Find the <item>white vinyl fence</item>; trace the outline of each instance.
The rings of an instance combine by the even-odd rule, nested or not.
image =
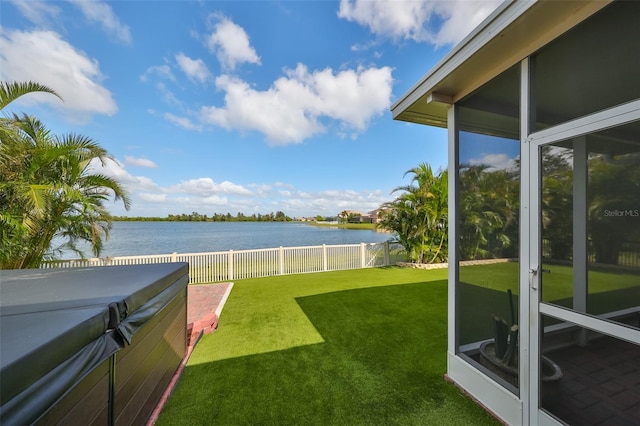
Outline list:
[[[340,245],[328,245],[297,247],[286,247],[218,252],[132,256],[97,258],[54,261],[43,264],[42,268],[50,268],[150,264],[173,262],[189,262],[189,275],[191,284],[219,282],[239,279],[265,277],[270,276],[377,267],[390,265],[406,260],[406,254],[400,245],[388,242],[383,243],[368,243]]]

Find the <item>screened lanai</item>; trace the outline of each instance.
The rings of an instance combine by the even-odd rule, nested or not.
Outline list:
[[[506,2],[391,108],[395,119],[449,128],[450,217],[450,236],[449,311],[449,350],[448,377],[508,424],[640,424],[640,54],[640,2],[518,2]]]

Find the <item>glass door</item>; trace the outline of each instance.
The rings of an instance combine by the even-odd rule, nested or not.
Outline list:
[[[531,301],[529,392],[530,424],[558,421],[570,424],[640,424],[640,410],[636,402],[640,400],[640,223],[640,124],[637,106],[634,112],[623,106],[531,135],[529,149],[530,178],[529,182],[530,222],[529,296]]]

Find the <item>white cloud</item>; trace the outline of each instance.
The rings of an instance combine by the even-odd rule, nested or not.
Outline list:
[[[163,113],[163,117],[170,122],[178,126],[188,130],[194,130],[198,131],[201,130],[201,126],[192,122],[189,118],[185,117],[179,117],[171,113]]]
[[[212,195],[201,199],[202,204],[210,205],[223,206],[228,204],[228,199],[225,197],[221,197],[216,195]]]
[[[186,109],[184,104],[167,86],[166,80],[176,83],[177,79],[173,73],[171,67],[166,64],[148,67],[143,74],[139,77],[142,82],[148,82],[155,81],[155,86],[165,103],[182,111]],[[201,126],[195,124],[189,119],[185,117],[180,117],[171,113],[166,113],[162,116],[170,122],[180,127],[190,130],[200,130]],[[155,110],[149,112],[154,114]]]
[[[50,28],[53,22],[56,22],[61,10],[52,3],[40,1],[18,0],[13,0],[12,2],[25,17],[34,24],[40,27]]]
[[[150,76],[154,75],[158,75],[159,77],[173,81],[175,81],[175,77],[172,72],[170,66],[165,64],[166,65],[151,66],[140,76],[140,80],[144,82],[148,81]]]
[[[486,154],[479,158],[469,160],[468,163],[473,166],[477,165],[481,165],[488,166],[488,170],[513,170],[516,166],[516,158],[509,157],[507,154],[501,153],[494,153],[490,154]]]
[[[76,5],[87,19],[99,23],[108,34],[125,44],[131,44],[132,38],[129,27],[123,24],[122,24],[109,5],[103,2],[98,1],[72,0],[71,2]]]
[[[142,216],[165,216],[169,214],[187,214],[196,211],[202,214],[243,212],[248,215],[255,213],[265,214],[270,212],[281,211],[292,217],[321,215],[326,216],[333,216],[344,210],[357,210],[365,213],[374,210],[389,199],[388,194],[381,190],[364,190],[336,189],[321,191],[305,191],[297,189],[294,185],[282,182],[268,183],[253,183],[246,186],[227,181],[219,183],[208,177],[190,179],[179,183],[162,186],[145,176],[137,176],[130,173],[121,161],[107,161],[103,167],[98,160],[91,163],[92,170],[114,178],[129,192],[132,199],[132,207],[130,211],[125,211],[120,202],[108,206],[114,215]]]
[[[253,188],[255,194],[262,194],[266,193],[272,189],[272,185],[266,184],[252,184],[248,187]]]
[[[176,97],[174,93],[169,89],[167,87],[163,82],[157,82],[156,86],[161,95],[163,100],[168,104],[176,107],[180,109],[184,109],[184,105],[182,101]]]
[[[296,216],[302,215],[316,215],[318,214],[328,216],[336,215],[343,210],[355,210],[363,213],[367,213],[376,209],[383,203],[389,200],[389,196],[380,190],[371,191],[339,190],[335,189],[316,192],[294,192],[284,199],[278,201],[279,209],[288,214]]]
[[[110,91],[101,84],[103,78],[97,61],[88,57],[85,53],[76,49],[53,31],[36,31],[28,32],[1,29],[0,42],[2,46],[0,53],[0,79],[7,81],[19,81],[32,80],[49,86],[62,96],[64,103],[54,96],[43,94],[29,94],[29,101],[47,103],[68,113],[67,117],[76,121],[85,121],[93,114],[113,115],[118,109]]]
[[[273,186],[290,189],[292,190],[296,188],[295,187],[294,185],[282,182],[277,182],[273,184]]]
[[[216,79],[216,86],[225,92],[225,106],[220,108],[215,106],[202,108],[202,117],[205,122],[223,127],[229,130],[256,131],[262,133],[274,144],[284,145],[293,142],[299,143],[305,139],[323,131],[322,126],[317,122],[317,118],[307,113],[304,107],[284,99],[277,88],[273,87],[266,91],[257,91],[250,87],[248,83],[236,78],[224,75]]]
[[[341,0],[338,17],[358,23],[369,28],[371,32],[379,36],[394,39],[409,39],[418,42],[428,42],[438,46],[457,43],[461,40],[499,5],[503,0],[449,0],[445,1],[435,0],[398,1],[394,0]]]
[[[298,143],[326,130],[319,120],[326,118],[338,121],[341,126],[360,132],[364,131],[373,117],[383,114],[389,107],[393,80],[390,67],[347,70],[336,72],[329,68],[322,70],[310,72],[305,65],[299,64],[294,70],[286,70],[285,76],[280,78],[266,91],[255,90],[247,83],[237,78],[226,75],[216,78],[216,88],[225,92],[225,107],[203,107],[201,112],[204,121],[230,129],[245,131],[257,131],[264,134],[273,145],[285,145],[291,143]]]
[[[244,195],[248,196],[253,194],[249,190],[240,185],[234,184],[228,181],[217,183],[210,178],[197,178],[184,181],[176,185],[171,186],[167,191],[174,192],[180,192],[207,197],[214,195],[224,193],[222,194]]]
[[[131,194],[142,192],[155,192],[159,193],[162,192],[160,187],[148,177],[142,176],[134,176],[127,171],[124,164],[117,160],[107,160],[103,166],[99,160],[92,160],[92,162],[89,169],[106,175],[115,179],[128,190]]]
[[[125,156],[125,163],[129,165],[148,168],[157,168],[158,166],[156,163],[148,159],[144,158],[137,158],[130,156]]]
[[[206,44],[211,53],[215,53],[223,68],[233,70],[239,64],[245,63],[260,64],[260,59],[255,50],[250,44],[249,37],[244,29],[227,18],[218,14],[214,14],[209,17],[212,33],[206,38]]]
[[[190,80],[202,83],[204,83],[211,78],[211,74],[202,59],[193,59],[188,57],[182,53],[178,53],[176,56],[176,60],[178,64],[181,69],[187,76]]]
[[[137,196],[143,201],[155,203],[161,203],[167,201],[167,194],[157,194],[141,193]]]

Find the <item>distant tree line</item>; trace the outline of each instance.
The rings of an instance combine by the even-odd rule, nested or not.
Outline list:
[[[246,215],[241,212],[239,212],[234,216],[229,213],[224,214],[220,213],[215,213],[210,216],[206,214],[201,214],[197,212],[193,212],[190,214],[169,214],[166,218],[156,217],[137,217],[115,216],[113,220],[122,221],[166,221],[189,222],[288,222],[294,220],[281,211],[264,214],[256,213],[250,215]]]

